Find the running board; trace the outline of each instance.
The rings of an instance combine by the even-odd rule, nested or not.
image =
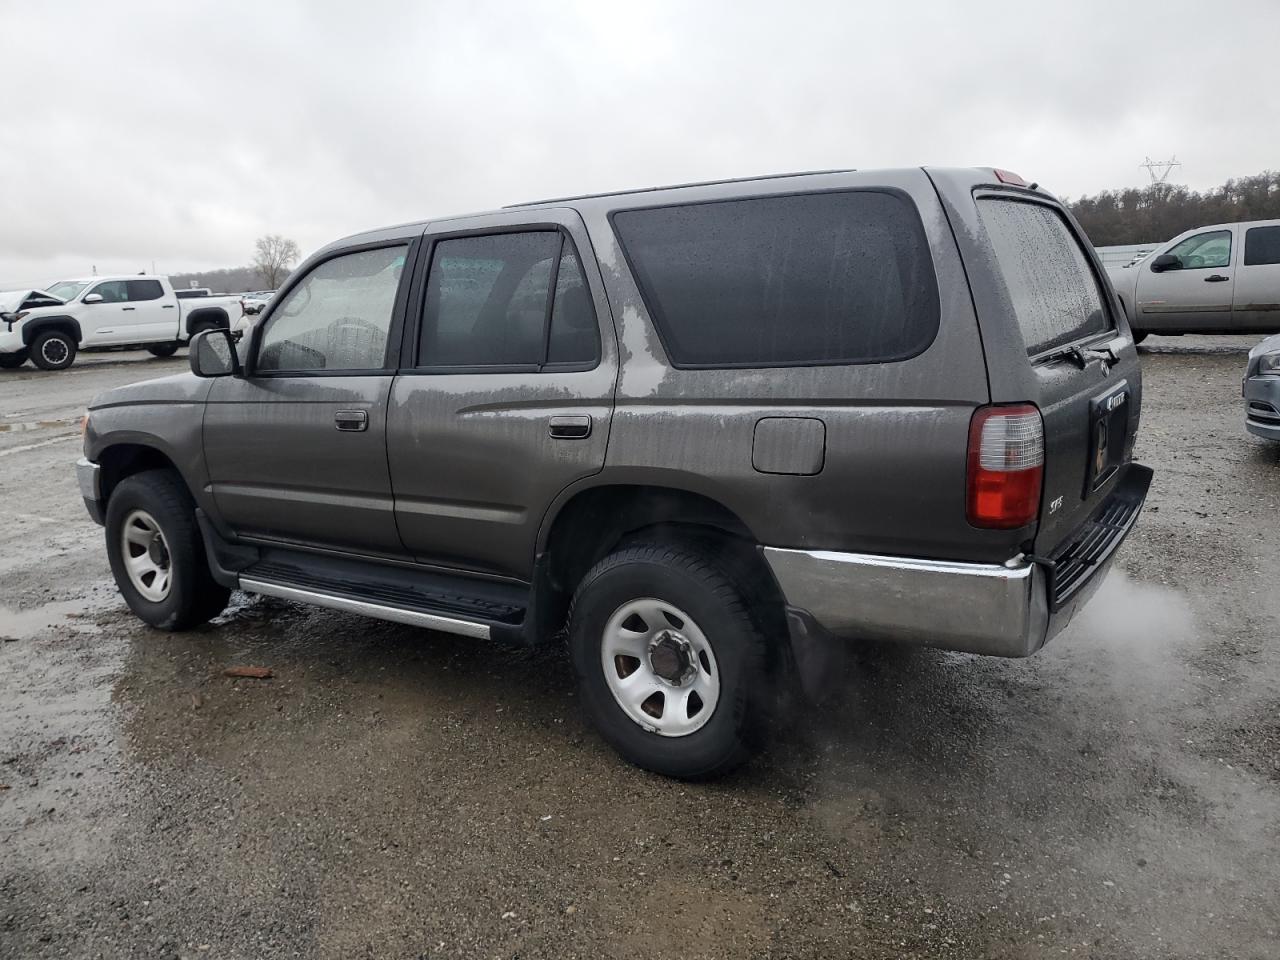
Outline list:
[[[242,576],[238,579],[240,588],[245,591],[410,625],[481,639],[489,639],[491,634],[490,624],[362,600],[354,598]]]

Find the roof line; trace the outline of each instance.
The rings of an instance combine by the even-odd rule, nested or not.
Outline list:
[[[509,209],[555,203],[648,193],[676,189],[739,183],[797,177],[856,172],[853,168],[804,171],[700,181],[572,196],[560,197],[505,205],[502,209]]]

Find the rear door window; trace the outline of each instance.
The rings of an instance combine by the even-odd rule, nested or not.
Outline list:
[[[126,280],[129,301],[133,302],[157,300],[163,298],[164,292],[161,283],[157,280]]]
[[[993,247],[1029,356],[1110,330],[1115,327],[1104,305],[1102,292],[1081,246],[1058,211],[1042,203],[982,196],[977,202],[981,217]]]
[[[938,294],[931,256],[917,210],[905,195],[879,191],[851,191],[758,198],[619,211],[613,215],[614,227],[671,362],[678,367],[755,367],[871,363],[905,359],[923,351],[935,339],[939,322]]]
[[[1246,231],[1245,237],[1244,266],[1280,264],[1280,226],[1252,227]]]
[[[594,308],[573,243],[557,231],[530,231],[446,239],[436,243],[426,289],[418,361],[418,367],[540,367],[556,364],[594,364],[599,356],[599,332]]]

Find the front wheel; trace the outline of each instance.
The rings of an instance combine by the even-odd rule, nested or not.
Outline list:
[[[598,563],[584,578],[575,594],[570,616],[570,648],[585,708],[600,733],[625,759],[654,772],[682,779],[704,779],[724,774],[750,757],[762,743],[769,703],[767,642],[748,611],[747,601],[730,577],[718,566],[687,547],[639,544],[622,548]]]
[[[0,353],[0,369],[16,369],[22,366],[27,360],[29,356],[28,350],[24,349],[11,353]]]
[[[31,358],[37,367],[46,370],[61,370],[70,367],[74,361],[78,345],[74,338],[61,330],[47,330],[36,334],[30,345]]]
[[[165,358],[173,356],[179,347],[179,343],[175,341],[159,343],[148,345],[146,350],[154,356],[160,358]]]
[[[231,592],[214,581],[208,568],[201,535],[195,519],[195,505],[182,481],[173,470],[150,470],[128,477],[113,490],[108,501],[105,526],[108,556],[115,581],[131,610],[146,623],[165,630],[178,631],[199,625],[224,610]]]

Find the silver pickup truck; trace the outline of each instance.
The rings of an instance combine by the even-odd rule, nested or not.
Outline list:
[[[1214,225],[1189,230],[1160,246],[1138,262],[1108,271],[1112,283],[1124,307],[1137,343],[1151,334],[1176,335],[1189,333],[1252,334],[1280,332],[1280,219]]]

